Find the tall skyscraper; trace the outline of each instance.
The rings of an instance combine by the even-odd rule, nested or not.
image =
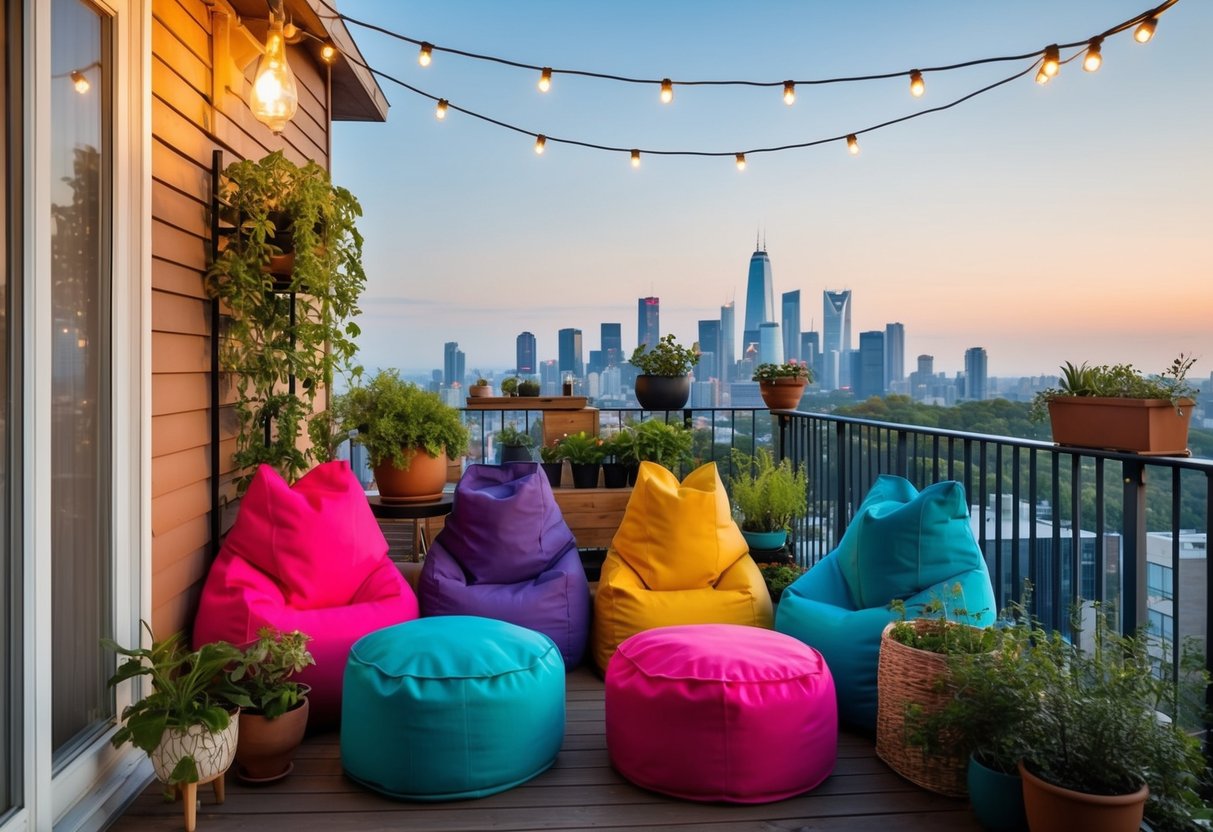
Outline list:
[[[885,364],[885,332],[877,330],[861,332],[859,336],[859,379],[852,379],[852,386],[857,400],[865,400],[870,397],[883,395],[886,387],[885,378],[886,371]]]
[[[800,323],[801,319],[800,304],[800,290],[783,293],[781,297],[781,318],[784,358],[788,361],[802,358],[800,350]]]
[[[772,271],[768,255],[764,248],[759,248],[752,255],[749,266],[746,295],[746,305],[743,332],[743,352],[752,343],[757,343],[759,338],[759,328],[762,323],[775,321],[774,313]]]
[[[702,356],[694,371],[696,380],[721,379],[720,360],[721,322],[717,320],[699,320],[698,325],[698,342]]]
[[[734,368],[737,358],[735,341],[736,337],[735,304],[731,301],[721,307],[720,349],[718,353],[717,363],[720,369],[722,383],[732,381],[734,375]]]
[[[851,290],[833,291],[823,291],[823,338],[821,348],[826,363],[822,381],[823,389],[830,390],[845,386],[849,381],[849,360],[847,356],[851,350]],[[833,353],[836,357],[830,358]]]
[[[618,366],[623,360],[622,350],[621,323],[600,323],[600,349],[603,355],[602,359],[605,366]]]
[[[520,374],[534,374],[537,368],[536,351],[536,339],[533,333],[525,330],[516,337],[516,371]]]
[[[638,299],[638,308],[637,345],[646,344],[648,349],[652,349],[660,338],[659,313],[659,297],[645,297]]]
[[[987,360],[987,354],[985,349],[980,347],[972,347],[965,351],[966,399],[978,401],[988,399]]]
[[[582,343],[582,330],[573,328],[565,328],[558,331],[558,370],[562,376],[566,373],[572,373],[578,380],[584,376],[584,365]]]
[[[783,349],[783,342],[781,336],[779,323],[770,320],[759,325],[759,337],[758,362],[779,364],[784,362]]]
[[[444,348],[443,386],[450,387],[457,382],[462,385],[465,372],[465,354],[458,348],[458,342],[445,342]]]
[[[815,331],[801,333],[801,341],[800,354],[801,358],[812,371],[814,382],[820,386],[822,378],[822,368],[820,344],[820,334]]]
[[[886,366],[887,386],[905,379],[905,357],[904,350],[905,332],[903,323],[886,323],[885,334]]]
[[[913,399],[920,399],[932,395],[935,381],[932,355],[923,354],[917,357],[917,369],[910,375],[910,394]]]

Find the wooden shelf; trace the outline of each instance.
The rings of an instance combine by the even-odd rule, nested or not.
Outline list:
[[[528,397],[520,396],[512,397],[491,396],[487,397],[467,397],[467,410],[581,410],[586,408],[587,396],[545,396]]]

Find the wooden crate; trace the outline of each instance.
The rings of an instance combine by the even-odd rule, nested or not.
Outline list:
[[[599,429],[599,411],[595,408],[585,408],[575,411],[549,410],[543,413],[543,444],[548,447],[555,444],[566,435],[572,435],[583,431],[592,436],[597,436]]]
[[[632,492],[631,488],[608,489],[604,488],[580,489],[562,487],[553,490],[556,501],[580,548],[608,548],[621,521],[628,501]]]

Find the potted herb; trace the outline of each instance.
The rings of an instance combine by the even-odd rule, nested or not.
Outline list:
[[[501,447],[500,463],[523,461],[528,462],[532,460],[531,449],[534,445],[534,438],[528,433],[518,429],[511,424],[503,426],[494,436]]]
[[[518,383],[517,390],[519,396],[526,397],[538,397],[540,390],[540,385],[537,381],[531,380],[523,380]]]
[[[237,776],[249,783],[266,783],[276,781],[288,775],[293,768],[293,757],[304,736],[310,708],[306,694],[310,687],[289,678],[316,662],[306,646],[311,637],[297,630],[285,634],[269,627],[260,629],[258,639],[247,646],[230,673],[230,679],[240,692],[234,699],[241,707],[239,740],[236,752]]]
[[[382,500],[398,502],[419,502],[439,499],[446,481],[448,459],[456,459],[467,451],[469,434],[457,409],[445,405],[437,395],[402,380],[397,370],[381,370],[363,385],[356,386],[334,400],[334,417],[343,430],[357,430],[352,439],[366,447]]]
[[[479,377],[474,384],[469,387],[469,396],[474,398],[485,397],[490,397],[492,394],[492,388],[488,380],[483,377]]]
[[[355,224],[362,210],[350,192],[331,183],[328,173],[313,161],[299,168],[276,150],[259,161],[241,160],[225,169],[220,186],[220,216],[227,230],[222,249],[208,269],[205,284],[208,295],[221,301],[229,316],[220,344],[220,367],[229,377],[235,396],[233,409],[240,424],[234,456],[238,494],[244,492],[258,463],[270,464],[290,482],[330,455],[329,415],[318,407],[320,391],[331,389],[335,374],[350,367],[356,354],[358,302],[365,286],[361,236]],[[289,248],[290,260],[280,257]]]
[[[805,388],[812,380],[812,373],[806,363],[793,360],[781,364],[769,363],[758,364],[751,379],[760,383],[760,392],[769,409],[795,409],[799,404]]]
[[[634,427],[634,447],[626,451],[629,455],[634,454],[637,464],[641,461],[654,461],[677,474],[684,463],[690,460],[693,443],[693,437],[691,431],[679,422],[668,423],[658,419],[649,419]]]
[[[510,397],[517,396],[518,392],[519,379],[513,375],[502,380],[500,387],[503,396]]]
[[[764,448],[757,448],[752,456],[735,450],[733,454],[733,465],[735,472],[730,479],[730,494],[735,513],[740,515],[739,525],[751,550],[774,552],[784,547],[793,521],[807,514],[808,480],[804,468],[796,469],[787,458],[776,463],[770,451]]]
[[[1055,443],[1158,455],[1187,455],[1188,430],[1197,389],[1188,384],[1185,376],[1195,362],[1194,358],[1181,354],[1158,377],[1145,377],[1130,364],[1090,366],[1084,362],[1080,367],[1067,362],[1061,367],[1060,387],[1047,389],[1037,394],[1032,403],[1032,418],[1039,420],[1048,412]]]
[[[676,410],[684,407],[690,395],[690,384],[689,373],[700,357],[697,353],[678,344],[672,334],[667,334],[650,348],[648,344],[640,344],[632,354],[629,361],[640,372],[635,381],[635,394],[641,408],[647,410]]]
[[[634,466],[639,464],[635,460],[635,433],[629,426],[620,426],[617,430],[604,434],[602,438],[603,464],[603,485],[607,488],[621,488],[627,486],[629,462]]]
[[[600,463],[603,457],[602,442],[597,436],[593,436],[583,431],[563,437],[558,444],[561,458],[569,461],[574,488],[591,488],[597,486]]]
[[[778,605],[783,591],[803,575],[806,569],[796,564],[789,562],[764,562],[757,564],[762,575],[773,603]]]
[[[563,458],[561,454],[561,449],[558,444],[542,445],[539,450],[542,468],[548,478],[551,488],[555,489],[561,486],[563,466]]]

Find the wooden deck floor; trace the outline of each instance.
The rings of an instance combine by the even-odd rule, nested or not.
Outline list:
[[[312,736],[300,750],[292,776],[271,786],[244,786],[229,774],[225,804],[216,806],[210,787],[200,788],[199,832],[279,830],[286,832],[399,829],[442,832],[457,830],[647,830],[654,832],[700,829],[728,832],[787,830],[919,830],[937,832],[980,829],[966,804],[927,793],[899,778],[875,757],[871,742],[844,733],[834,774],[816,790],[794,799],[754,806],[693,803],[664,797],[630,785],[610,768],[604,737],[603,684],[590,670],[578,669],[569,675],[566,737],[555,766],[523,786],[484,799],[432,804],[394,802],[371,792],[342,776],[337,734]],[[158,784],[152,784],[110,828],[116,832],[178,831],[184,825],[181,803],[165,802]]]

